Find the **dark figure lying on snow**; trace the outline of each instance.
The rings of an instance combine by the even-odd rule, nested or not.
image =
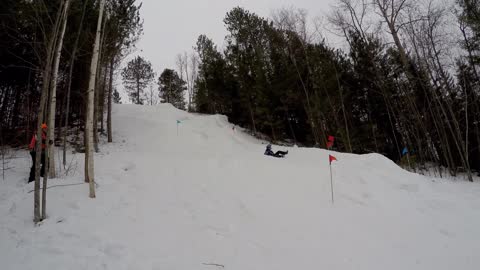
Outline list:
[[[289,153],[287,152],[289,151],[277,151],[275,154],[272,150],[272,148],[271,144],[268,144],[267,146],[264,154],[268,156],[279,157],[277,158],[282,158]]]

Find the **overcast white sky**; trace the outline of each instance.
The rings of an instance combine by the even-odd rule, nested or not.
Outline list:
[[[175,56],[185,51],[191,52],[199,35],[204,34],[214,40],[218,47],[222,47],[226,31],[223,23],[223,19],[228,11],[237,6],[243,7],[263,17],[270,17],[271,11],[283,7],[295,7],[307,10],[310,18],[321,16],[327,13],[334,0],[187,0],[175,0],[171,1],[153,0],[138,0],[143,3],[141,15],[144,20],[144,34],[137,45],[138,49],[135,54],[141,55],[151,61],[157,74],[165,68],[175,68]]]

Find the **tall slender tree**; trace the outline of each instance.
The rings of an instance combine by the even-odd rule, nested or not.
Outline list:
[[[49,97],[49,103],[48,132],[48,140],[54,142],[55,140],[55,126],[56,112],[57,94],[57,90],[59,67],[61,58],[61,54],[63,47],[65,33],[67,25],[69,8],[70,8],[70,0],[65,0],[63,10],[62,17],[62,21],[58,39],[56,43],[56,49],[53,66],[52,82]],[[56,178],[55,157],[55,144],[53,143],[49,148],[48,159],[49,163],[48,168],[50,178]]]
[[[130,97],[131,101],[136,104],[141,105],[145,103],[144,91],[154,78],[155,75],[150,62],[146,60],[140,56],[138,56],[130,61],[124,69],[123,68],[122,74],[124,86],[126,90]]]
[[[95,191],[94,171],[93,138],[94,122],[94,101],[95,89],[97,74],[96,76],[97,70],[98,60],[100,49],[100,38],[101,34],[102,22],[105,4],[105,0],[101,0],[99,4],[99,12],[96,32],[90,69],[90,73],[89,84],[87,94],[87,114],[85,128],[86,145],[85,158],[85,181],[89,183],[89,198],[96,198]]]

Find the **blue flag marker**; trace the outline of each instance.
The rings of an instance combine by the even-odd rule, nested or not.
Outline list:
[[[181,121],[179,120],[176,121],[177,123],[176,127],[177,125],[177,137],[179,134],[179,124],[181,124]]]
[[[407,147],[405,147],[402,152],[402,155],[405,155],[409,153]]]

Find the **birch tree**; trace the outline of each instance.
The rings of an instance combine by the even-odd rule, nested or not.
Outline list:
[[[45,35],[45,60],[43,63],[43,69],[42,73],[43,77],[42,85],[42,89],[37,120],[37,127],[36,136],[37,138],[35,148],[36,153],[35,166],[34,202],[34,222],[37,223],[43,220],[46,216],[46,187],[48,176],[48,165],[46,164],[44,179],[43,183],[44,187],[42,194],[43,195],[42,202],[42,206],[40,203],[41,198],[40,191],[40,179],[42,148],[42,123],[48,119],[44,116],[47,111],[47,103],[51,82],[55,50],[55,46],[60,30],[60,24],[64,2],[62,2],[58,10],[55,21],[52,26],[50,35]],[[45,149],[46,161],[48,157],[47,149]],[[37,19],[40,20],[40,16],[37,12]]]
[[[63,42],[67,25],[70,0],[65,0],[64,3],[62,18],[62,24],[56,46],[56,50],[54,58],[52,80],[49,98],[49,105],[48,132],[48,141],[55,142],[55,129],[56,107],[57,87],[59,68],[61,58],[61,54],[63,46]],[[55,143],[49,146],[48,159],[48,168],[50,178],[56,178],[55,157]]]
[[[89,183],[89,198],[95,198],[94,166],[94,156],[93,154],[94,150],[93,143],[94,135],[93,137],[94,123],[94,108],[95,106],[94,101],[96,81],[97,75],[96,76],[99,55],[100,49],[100,42],[102,23],[103,16],[105,4],[105,0],[100,0],[99,13],[97,25],[97,28],[93,50],[92,59],[90,69],[90,73],[89,84],[87,94],[87,109],[85,131],[86,142],[85,161],[85,181]]]
[[[194,106],[193,102],[195,85],[195,81],[197,80],[198,76],[198,69],[199,63],[198,56],[194,52],[190,54],[188,61],[188,63],[190,72],[189,73],[189,84],[190,84],[187,90],[188,90],[188,111],[192,111],[194,110],[193,106]]]

